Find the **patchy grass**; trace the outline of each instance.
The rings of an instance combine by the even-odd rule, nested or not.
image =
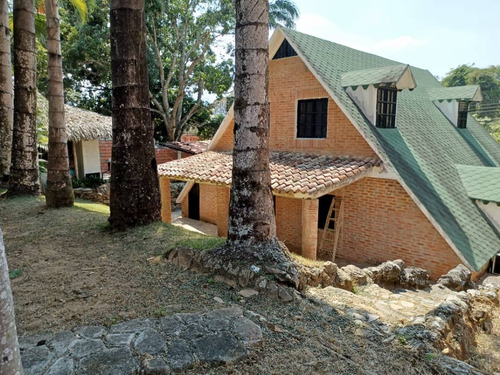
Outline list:
[[[317,260],[313,260],[306,258],[294,253],[291,253],[293,258],[298,262],[306,266],[313,267],[318,267],[322,266],[325,262],[326,261]]]
[[[97,203],[92,202],[80,199],[76,199],[74,205],[76,208],[85,210],[93,212],[100,213],[104,215],[109,216],[110,212],[110,210],[109,206],[103,204]]]

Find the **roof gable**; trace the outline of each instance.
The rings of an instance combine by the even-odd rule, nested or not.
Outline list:
[[[429,71],[411,67],[418,88],[412,92],[404,91],[399,95],[396,121],[397,129],[379,129],[370,124],[346,93],[342,84],[342,75],[350,71],[382,68],[397,65],[397,62],[288,29],[278,29],[272,39],[286,38],[323,85],[388,167],[396,171],[402,185],[463,261],[478,271],[500,247],[500,239],[467,195],[454,164],[485,165],[487,159],[497,166],[500,161],[500,145],[492,143],[476,121],[469,115],[468,129],[456,129],[433,103],[428,92],[442,87]]]

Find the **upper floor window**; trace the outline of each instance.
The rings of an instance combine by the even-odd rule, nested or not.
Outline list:
[[[324,98],[322,99],[316,99],[300,100],[298,101],[297,122],[297,138],[326,138],[327,128],[328,98]]]
[[[377,88],[377,96],[376,119],[376,126],[383,128],[395,128],[396,111],[397,93],[397,89],[382,87]]]
[[[458,106],[458,110],[457,127],[460,128],[466,128],[467,123],[467,119],[469,103],[465,101],[459,101]]]
[[[273,60],[289,57],[297,56],[296,52],[286,39],[282,42],[282,43],[275,55],[274,54]]]

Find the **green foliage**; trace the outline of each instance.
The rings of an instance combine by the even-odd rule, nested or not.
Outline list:
[[[104,184],[104,180],[103,180],[99,177],[90,176],[82,179],[73,178],[72,180],[72,184],[73,188],[82,188],[80,187],[87,188],[92,188],[90,189],[96,188]]]
[[[206,122],[198,126],[198,135],[201,140],[208,140],[213,138],[217,130],[224,119],[225,115],[219,114],[214,116],[213,116]]]
[[[10,279],[14,279],[19,277],[22,276],[23,272],[21,269],[15,269],[10,272],[9,273],[9,277]]]

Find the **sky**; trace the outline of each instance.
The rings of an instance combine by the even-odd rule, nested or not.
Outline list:
[[[473,1],[453,0],[371,0],[293,0],[299,9],[300,16],[296,23],[297,30],[305,33],[421,68],[427,69],[440,78],[444,77],[450,70],[462,64],[473,64],[481,68],[493,65],[500,65],[500,0],[479,0]]]

